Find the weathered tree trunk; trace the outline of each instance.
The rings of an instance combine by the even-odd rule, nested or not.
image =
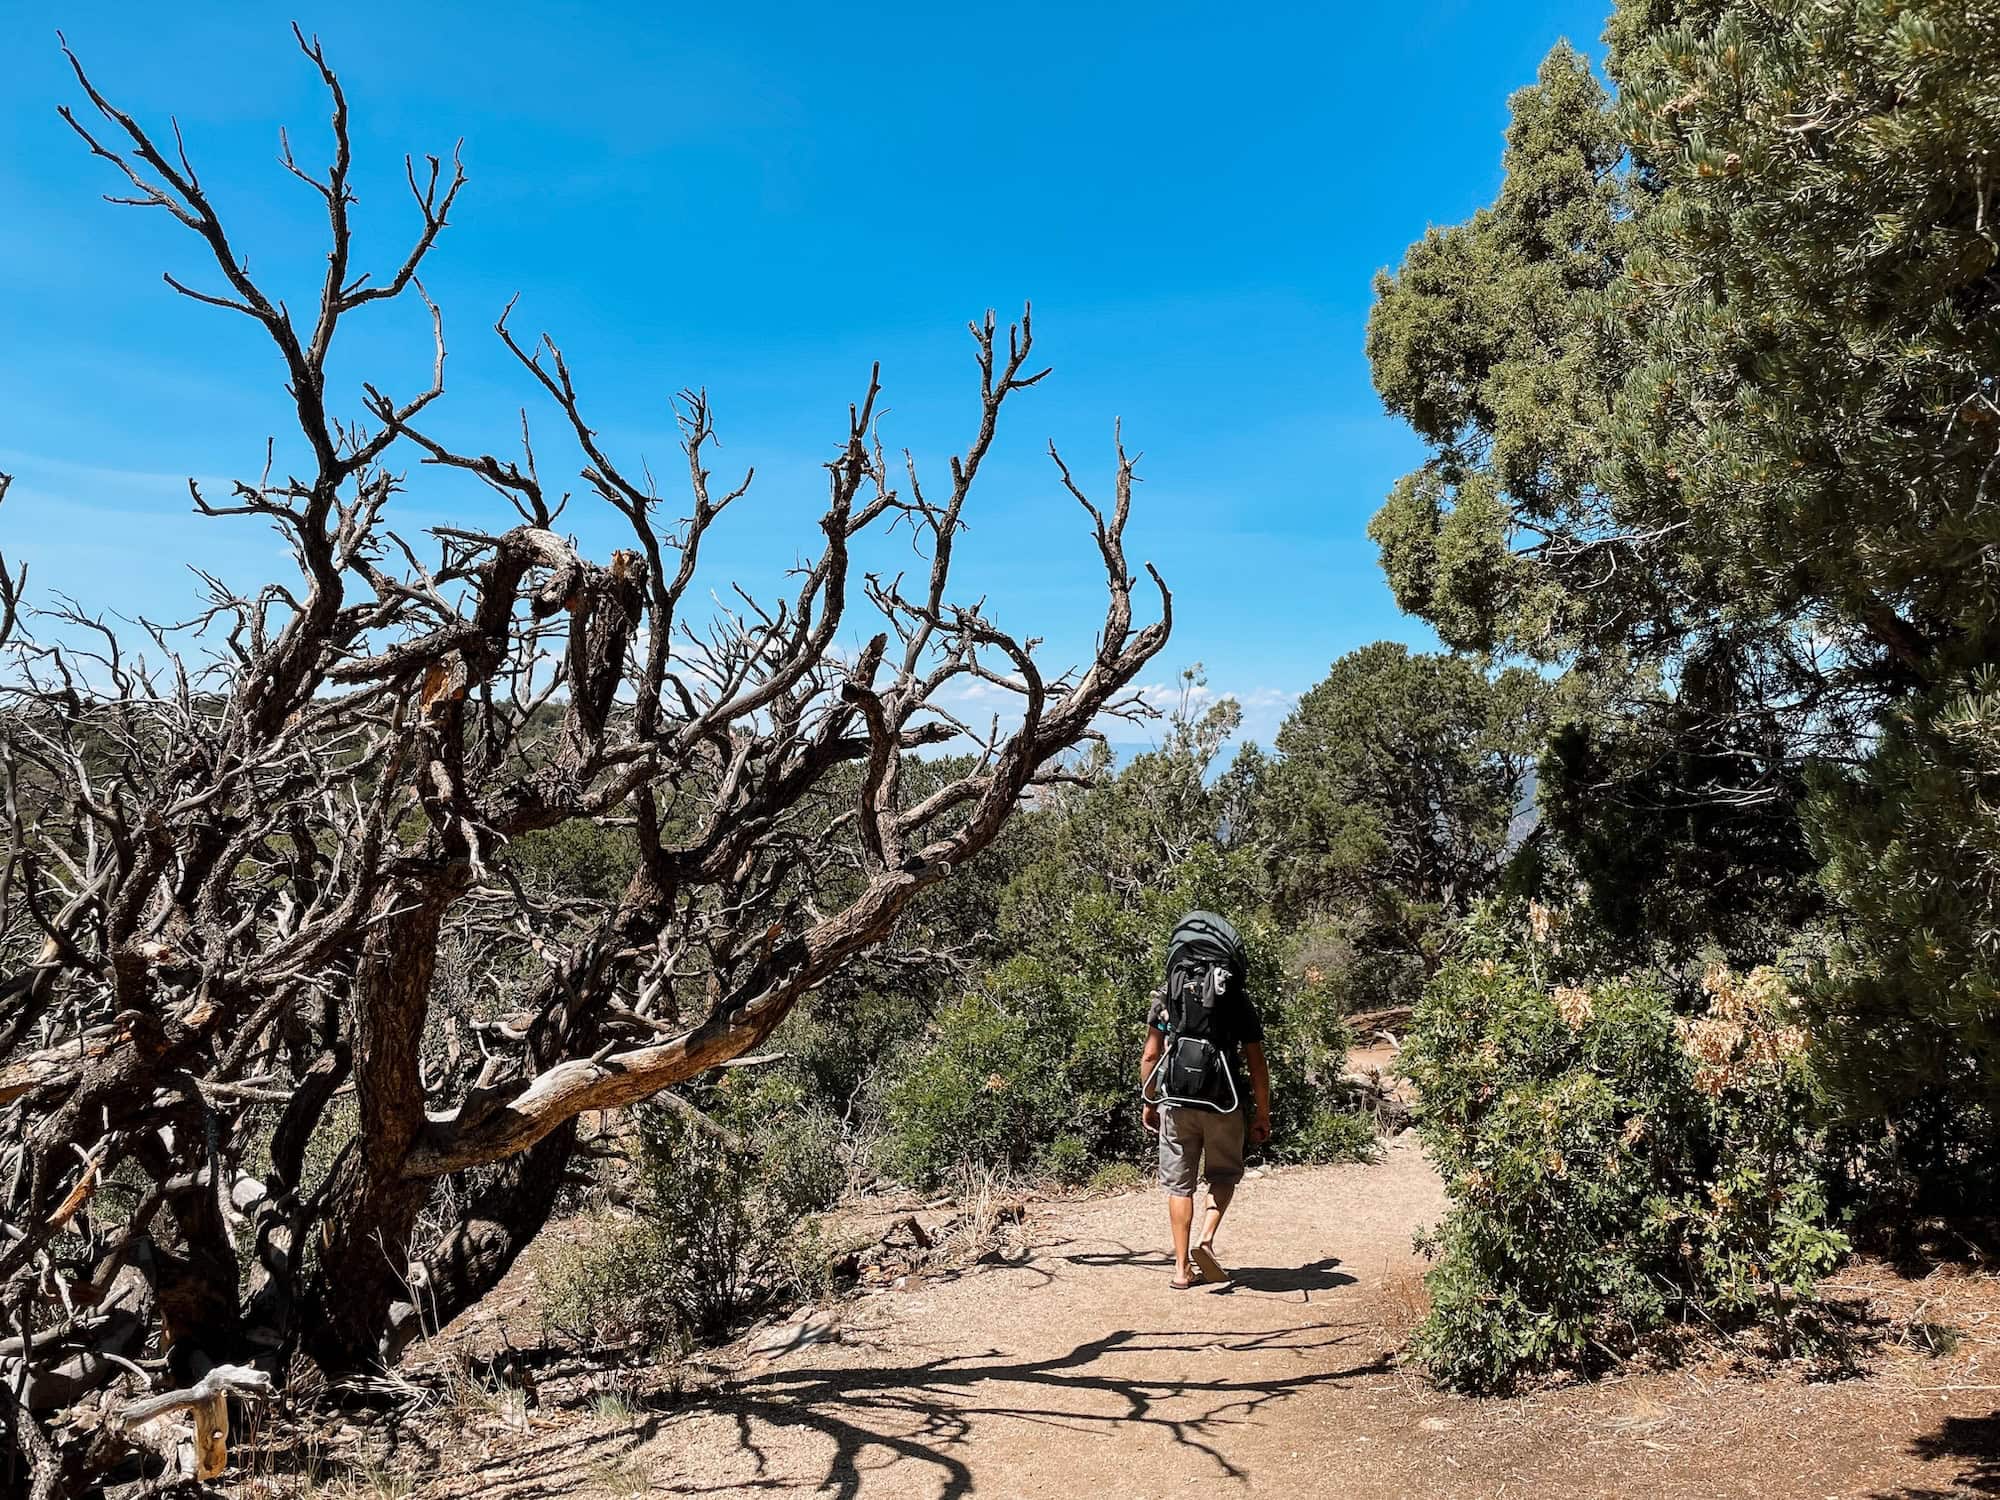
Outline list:
[[[423,1281],[416,1304],[400,1311],[388,1336],[390,1351],[399,1351],[413,1338],[438,1331],[473,1306],[499,1283],[552,1214],[574,1154],[578,1122],[573,1118],[521,1154],[503,1162],[473,1198],[461,1222],[449,1228],[423,1256]],[[591,1002],[601,999],[615,954],[642,949],[655,939],[670,909],[666,891],[643,862],[630,878],[618,908],[595,941],[585,945],[563,972],[553,975],[534,1006],[538,1018],[527,1034],[528,1056],[537,1072],[554,1066],[565,1057],[594,1051],[601,1037]]]
[[[335,1169],[321,1221],[318,1251],[305,1304],[304,1344],[314,1359],[332,1373],[353,1372],[378,1365],[395,1302],[408,1300],[410,1239],[434,1183],[404,1174],[404,1163],[425,1119],[421,1051],[441,922],[453,894],[452,881],[436,875],[392,884],[379,898],[354,984],[357,998],[353,1063],[360,1115],[357,1136]]]
[[[422,1285],[415,1288],[416,1302],[395,1307],[385,1339],[385,1354],[392,1358],[415,1339],[435,1333],[469,1310],[498,1285],[546,1223],[554,1209],[573,1156],[578,1124],[573,1119],[525,1152],[507,1161],[474,1197],[460,1222],[448,1229],[423,1257]]]
[[[173,1206],[177,1244],[154,1244],[155,1296],[172,1373],[177,1379],[192,1380],[212,1364],[232,1363],[245,1357],[241,1311],[238,1299],[239,1269],[229,1226],[220,1211],[214,1186],[205,1183],[177,1197]]]

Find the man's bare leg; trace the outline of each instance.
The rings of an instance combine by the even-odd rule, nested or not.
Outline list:
[[[1194,1201],[1191,1195],[1168,1194],[1170,1224],[1176,1268],[1176,1280],[1186,1283],[1200,1278],[1190,1259],[1190,1238],[1192,1226]]]
[[[1223,1217],[1233,1198],[1236,1184],[1213,1184],[1209,1185],[1210,1202],[1205,1217],[1201,1237],[1196,1248],[1190,1251],[1190,1258],[1206,1255],[1211,1264],[1200,1266],[1206,1279],[1214,1279],[1220,1267],[1213,1254],[1213,1244]]]
[[[1236,1184],[1210,1184],[1209,1189],[1210,1200],[1205,1219],[1202,1234],[1199,1243],[1205,1248],[1212,1249],[1215,1237],[1223,1217],[1233,1198]]]

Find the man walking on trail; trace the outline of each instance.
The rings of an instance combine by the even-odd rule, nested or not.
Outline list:
[[[1158,1131],[1160,1180],[1167,1194],[1175,1265],[1171,1286],[1178,1291],[1228,1279],[1214,1252],[1215,1236],[1244,1171],[1245,1143],[1262,1144],[1270,1135],[1269,1083],[1262,1024],[1247,991],[1247,952],[1233,925],[1213,913],[1195,911],[1180,920],[1170,941],[1165,984],[1154,994],[1140,1068],[1146,1128]],[[1192,1238],[1196,1178],[1206,1176],[1210,1200],[1199,1240]]]

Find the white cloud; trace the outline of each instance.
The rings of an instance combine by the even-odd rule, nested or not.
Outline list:
[[[1301,695],[1300,691],[1264,686],[1236,696],[1243,711],[1243,722],[1237,737],[1239,743],[1253,741],[1267,748],[1273,743],[1279,728],[1295,707]]]
[[[1301,696],[1300,691],[1270,686],[1233,690],[1200,682],[1189,684],[1179,680],[1143,684],[1134,690],[1150,707],[1164,716],[1177,711],[1184,699],[1189,709],[1197,715],[1222,699],[1235,700],[1242,713],[1242,722],[1233,742],[1236,746],[1253,741],[1268,749],[1285,718],[1290,714]],[[1164,726],[1157,722],[1134,725],[1118,725],[1106,731],[1113,741],[1158,743],[1164,736]]]
[[[1133,690],[1149,707],[1162,714],[1169,714],[1179,709],[1184,702],[1190,710],[1199,713],[1224,694],[1219,694],[1204,682],[1188,682],[1178,680],[1142,684]]]

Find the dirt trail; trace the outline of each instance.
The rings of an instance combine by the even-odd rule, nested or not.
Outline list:
[[[546,1421],[446,1488],[492,1500],[573,1494],[891,1497],[1426,1496],[1933,1496],[2000,1493],[2000,1426],[1978,1336],[1941,1359],[1890,1351],[1868,1379],[1813,1385],[1787,1375],[1754,1379],[1715,1369],[1635,1376],[1511,1401],[1474,1401],[1436,1393],[1392,1362],[1414,1313],[1413,1229],[1442,1210],[1438,1180],[1406,1137],[1378,1165],[1286,1170],[1247,1182],[1219,1246],[1238,1279],[1228,1291],[1170,1291],[1158,1196],[1151,1191],[1047,1208],[1035,1218],[1024,1257],[842,1303],[822,1334],[783,1353],[726,1352],[723,1389],[700,1401],[628,1422]],[[1976,1325],[1995,1304],[1986,1277],[1956,1280]]]

